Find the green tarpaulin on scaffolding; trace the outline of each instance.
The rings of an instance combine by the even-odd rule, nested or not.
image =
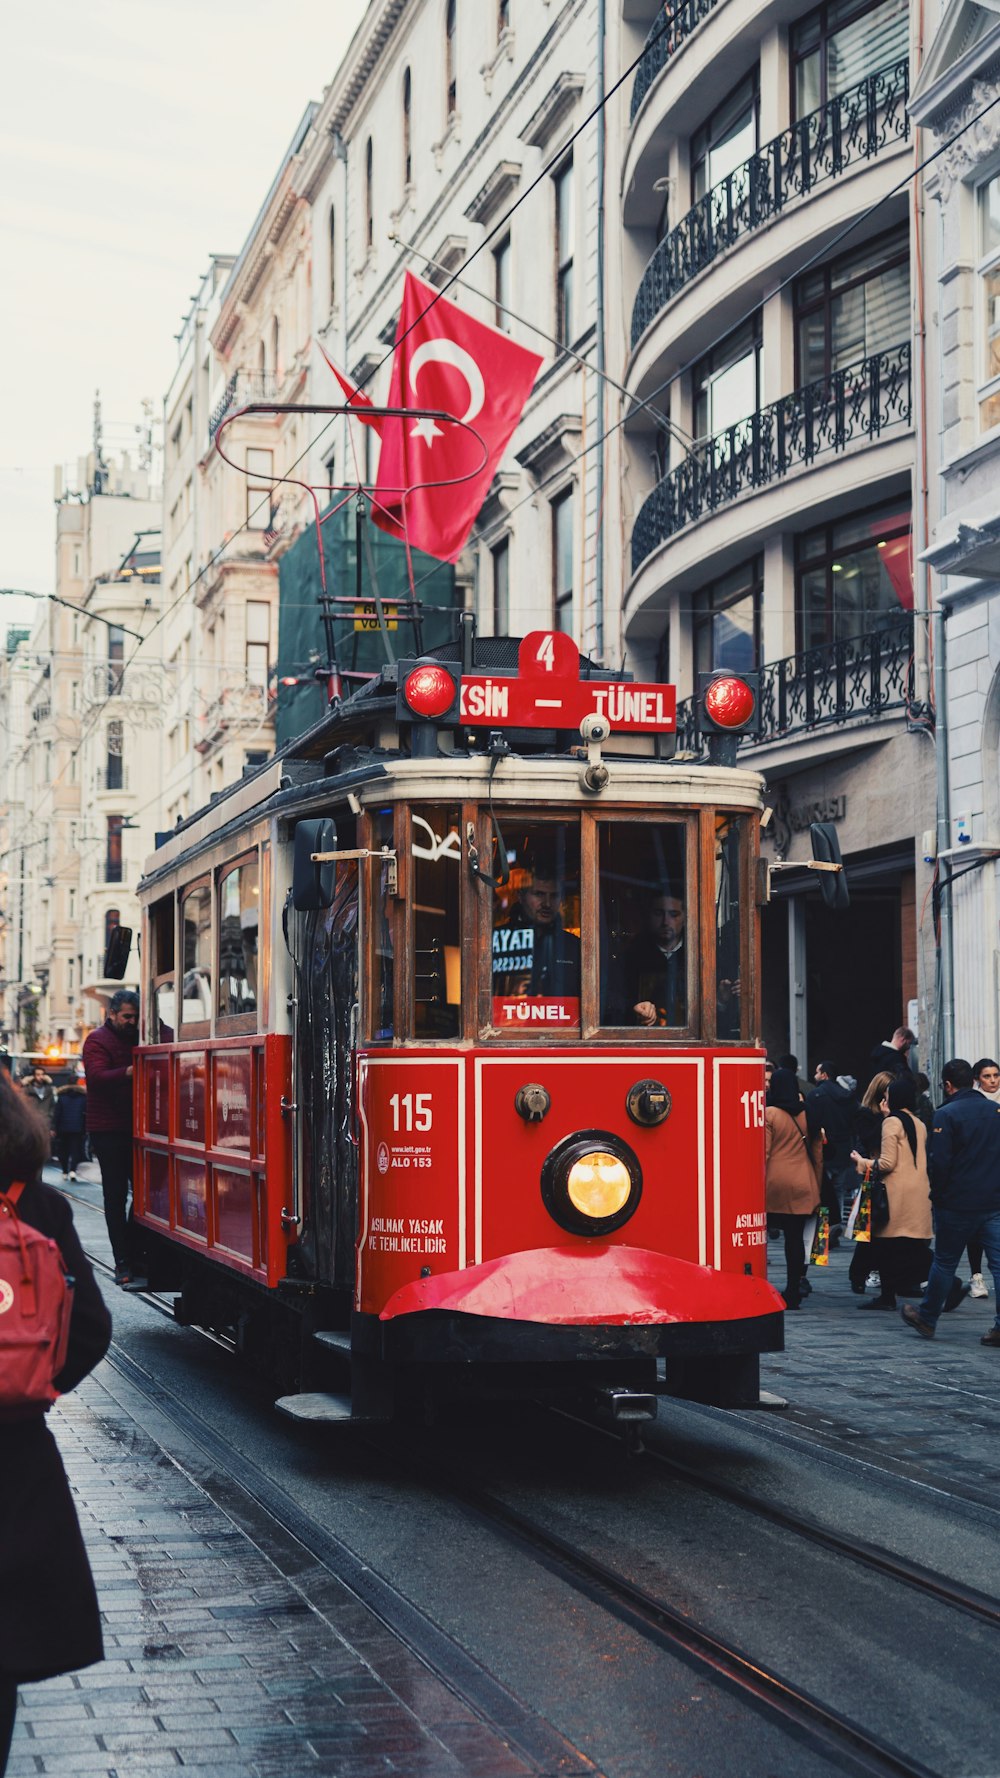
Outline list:
[[[310,678],[315,666],[326,666],[326,644],[319,600],[321,585],[315,524],[309,526],[279,561],[279,611],[277,741],[279,748],[321,718],[326,706],[326,686]],[[414,585],[422,607],[423,645],[426,650],[449,640],[456,634],[456,593],[454,568],[415,550],[411,556]],[[362,541],[362,595],[371,595],[373,570],[380,594],[385,603],[411,596],[404,545],[372,526],[366,516]],[[323,523],[323,534],[328,592],[340,596],[353,596],[357,589],[355,508],[353,500]],[[356,629],[353,607],[335,606],[334,634],[340,671],[377,671],[387,658],[380,630]],[[398,658],[410,657],[418,651],[411,622],[401,616],[398,627],[389,633]],[[286,687],[281,680],[294,677],[307,682]]]

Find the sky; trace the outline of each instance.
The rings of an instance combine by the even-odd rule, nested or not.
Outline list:
[[[101,393],[107,455],[136,445],[143,397],[151,397],[157,422],[176,360],[175,335],[211,253],[239,252],[307,102],[321,98],[366,8],[366,0],[282,0],[280,7],[254,0],[37,0],[10,13],[5,32],[5,101],[0,120],[0,314],[5,351],[0,403],[0,586],[50,592],[54,585],[53,466],[72,465],[91,448],[95,389]],[[37,608],[27,601],[1,597],[0,637],[11,622],[31,621]]]

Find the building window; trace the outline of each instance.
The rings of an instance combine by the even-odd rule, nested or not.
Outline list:
[[[574,510],[574,490],[570,488],[551,503],[553,618],[553,628],[575,636]]]
[[[247,526],[249,530],[263,531],[269,528],[271,503],[273,488],[273,453],[270,449],[252,448],[248,447],[246,455],[247,479]]]
[[[121,883],[123,879],[123,816],[110,814],[107,818],[105,881],[109,883]]]
[[[270,636],[270,606],[263,601],[248,601],[246,607],[246,680],[248,685],[266,688],[269,680],[270,668],[269,652]]]
[[[753,672],[759,664],[761,607],[763,590],[763,561],[758,556],[714,582],[695,596],[692,609],[694,667],[696,674],[724,670],[737,673]]]
[[[498,0],[497,9],[497,37],[499,42],[510,27],[510,0]]]
[[[114,790],[123,788],[123,724],[119,719],[108,723],[106,733],[106,760],[104,789]]]
[[[117,625],[108,628],[108,695],[118,695],[122,689],[124,662],[124,631]]]
[[[337,245],[336,212],[335,206],[331,204],[329,213],[328,230],[329,265],[329,301],[331,310],[335,308],[337,299],[337,266],[336,259]]]
[[[457,108],[457,74],[456,51],[457,13],[457,0],[447,0],[445,32],[445,74],[446,96],[446,117],[449,124],[454,120]]]
[[[281,376],[280,353],[280,327],[278,317],[276,316],[272,319],[271,336],[271,350],[272,368],[275,379],[279,381]]]
[[[404,193],[412,185],[412,84],[410,67],[406,67],[403,79],[403,179]]]
[[[911,512],[890,505],[803,533],[797,541],[796,586],[797,645],[800,651],[851,640],[892,626],[902,613],[913,611]]]
[[[510,320],[508,312],[510,304],[511,252],[511,240],[508,234],[493,251],[494,279],[494,317],[496,327],[509,332]]]
[[[110,942],[112,933],[120,926],[120,909],[112,908],[106,911],[104,919],[104,947],[105,953]]]
[[[491,551],[493,622],[493,633],[497,636],[509,635],[509,538],[503,538]]]
[[[907,0],[880,0],[873,6],[869,0],[829,0],[792,27],[790,43],[793,116],[798,121],[831,99],[857,85],[868,75],[907,55],[909,26]]]
[[[556,336],[560,346],[571,343],[574,329],[573,276],[573,163],[571,158],[564,162],[553,178],[555,210],[556,280]]]
[[[76,920],[77,914],[77,891],[75,887],[70,887],[68,891],[68,919],[72,922]]]
[[[368,137],[366,145],[365,156],[365,179],[364,202],[365,224],[365,247],[367,252],[372,250],[374,242],[373,174],[373,151],[372,138]]]
[[[909,256],[908,231],[904,225],[798,280],[794,295],[796,351],[796,378],[798,387],[826,377],[835,371],[908,341],[910,329]]]
[[[696,203],[710,190],[747,161],[757,149],[759,101],[757,70],[741,83],[694,133],[690,142],[692,204]]]
[[[67,994],[68,998],[72,998],[75,994],[76,990],[76,968],[75,959],[71,957],[67,960]]]
[[[693,373],[695,438],[705,440],[727,432],[756,412],[760,405],[761,360],[761,320],[759,311],[713,348],[696,366]]]
[[[978,277],[980,314],[979,321],[980,353],[976,380],[980,390],[979,401],[980,428],[987,431],[1000,424],[1000,174],[978,188],[979,253]]]

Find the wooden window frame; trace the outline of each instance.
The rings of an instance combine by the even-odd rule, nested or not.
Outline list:
[[[187,899],[196,891],[207,890],[211,912],[210,954],[214,965],[216,954],[216,905],[213,874],[204,873],[184,884],[177,892],[177,922],[175,949],[177,985],[175,991],[175,1042],[211,1037],[214,1022],[213,1018],[188,1022],[183,1020],[183,979],[186,969],[184,953],[184,911]],[[213,1010],[216,1004],[216,985],[213,980],[211,1000]]]
[[[256,1032],[262,1028],[260,994],[261,970],[261,933],[263,910],[261,851],[259,843],[217,867],[214,874],[213,929],[213,998],[215,1033],[221,1037]],[[257,864],[258,886],[258,984],[257,1007],[255,1011],[235,1014],[220,1012],[219,999],[221,988],[221,923],[220,914],[222,886],[226,879],[235,872],[255,860]]]

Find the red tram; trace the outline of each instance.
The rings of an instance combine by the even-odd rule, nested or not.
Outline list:
[[[382,670],[285,751],[188,820],[152,856],[142,882],[142,1024],[136,1067],[135,1213],[145,1232],[151,1287],[176,1290],[180,1320],[235,1331],[239,1345],[290,1389],[280,1405],[303,1418],[381,1419],[412,1401],[471,1392],[601,1401],[618,1417],[641,1417],[664,1390],[733,1406],[757,1400],[759,1353],[782,1348],[782,1300],[766,1279],[763,1056],[759,1045],[756,881],[762,781],[746,769],[673,761],[673,688],[635,685],[590,665],[563,635],[538,632],[522,641],[476,638]]]

